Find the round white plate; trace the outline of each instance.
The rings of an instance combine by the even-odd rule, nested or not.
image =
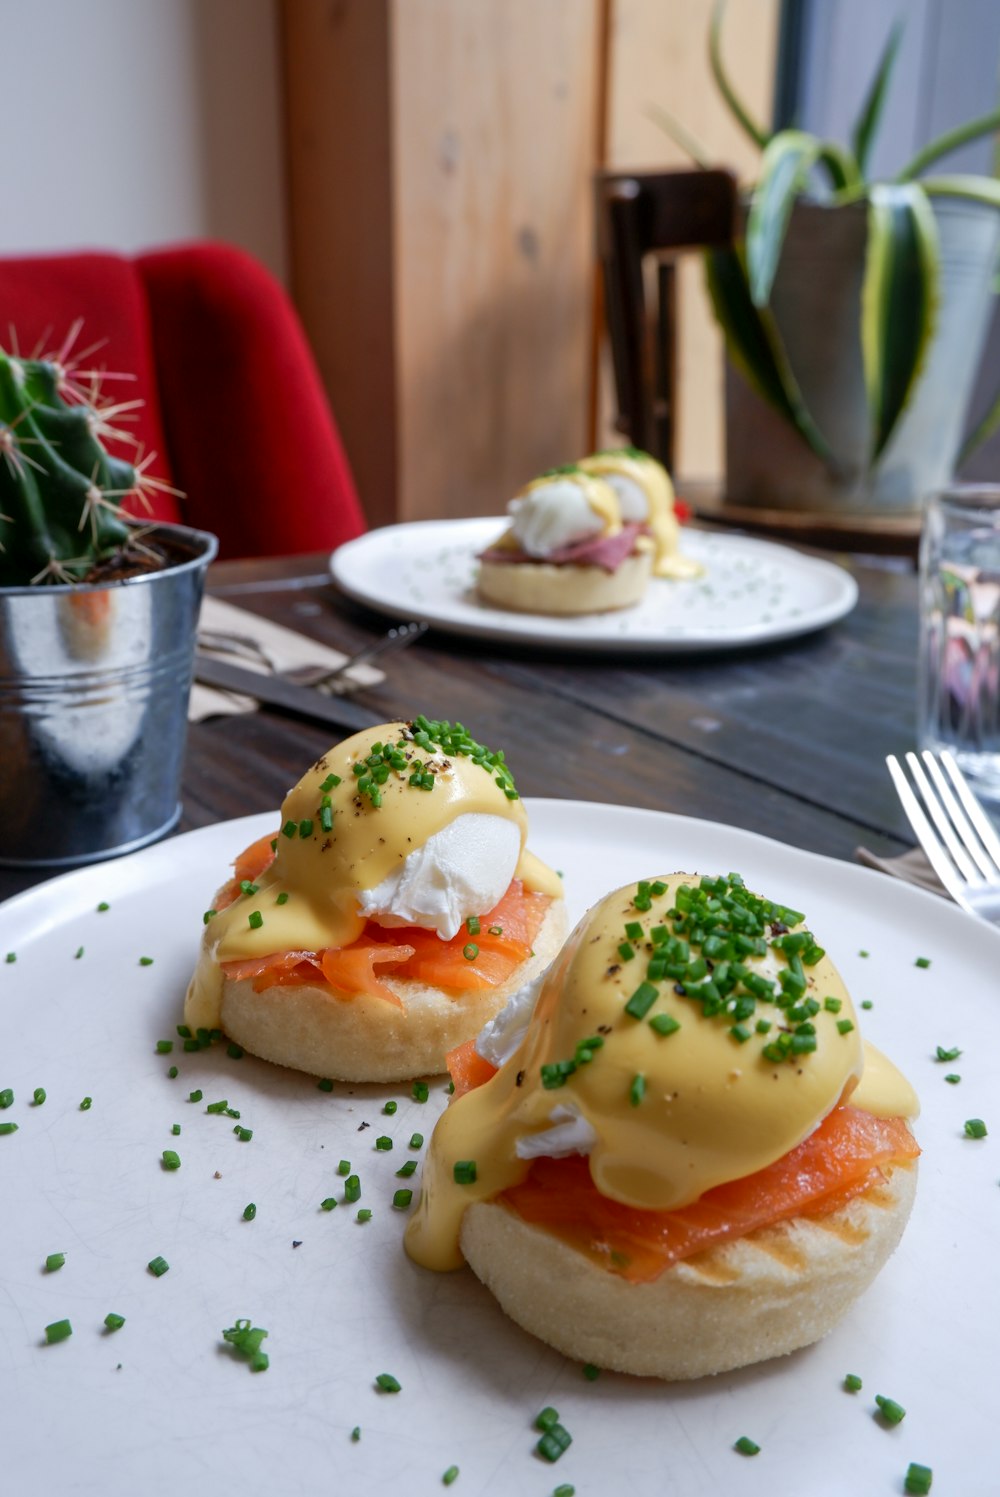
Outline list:
[[[1000,1000],[1000,935],[942,900],[858,867],[817,857],[742,831],[674,816],[576,802],[529,802],[533,848],[563,871],[573,917],[616,884],[669,871],[740,872],[761,892],[804,909],[859,1000],[872,999],[864,1030],[907,1071],[922,1097],[920,1183],[914,1216],[891,1264],[837,1329],[819,1346],[739,1373],[677,1386],[603,1373],[596,1381],[513,1325],[469,1271],[439,1276],[414,1267],[401,1248],[406,1216],[390,1206],[401,1162],[426,1155],[407,1146],[415,1129],[428,1137],[447,1096],[439,1077],[422,1105],[403,1086],[318,1089],[315,1079],[228,1054],[224,1043],[194,1054],[156,1055],[156,1040],[174,1036],[206,902],[235,853],[275,823],[259,816],[189,834],[114,862],[65,875],[0,907],[0,1084],[16,1093],[0,1120],[18,1122],[19,1132],[0,1138],[0,1360],[0,1447],[8,1490],[112,1497],[187,1492],[434,1493],[454,1463],[457,1494],[546,1494],[569,1482],[580,1497],[801,1493],[814,1497],[898,1495],[910,1460],[933,1466],[936,1492],[982,1497],[995,1492],[995,1366],[1000,1297],[994,1247],[1000,1235]],[[269,1329],[270,1370],[256,1375],[220,1339],[238,1317]],[[554,1404],[574,1443],[553,1468],[534,1455],[533,1416]],[[353,1205],[321,1211],[324,1197],[343,1198],[342,1158],[359,1174],[371,1221],[358,1225]],[[891,1430],[873,1418],[875,1393],[898,1400],[907,1418]],[[254,1138],[239,1142],[231,1118],[205,1113],[220,1098],[239,1111]],[[45,1346],[44,1326],[69,1317],[72,1338]],[[983,1117],[991,1132],[980,1142],[963,1136],[966,1118]],[[376,1392],[374,1378],[388,1371],[403,1385],[398,1395]],[[745,1434],[762,1447],[752,1459],[731,1448]],[[963,1049],[952,1064],[933,1059],[937,1044]],[[117,1334],[102,1330],[109,1310],[127,1317]],[[173,1147],[183,1164],[170,1174],[158,1162]],[[46,1274],[45,1256],[62,1250],[66,1266]],[[842,1391],[846,1372],[863,1377],[860,1394]],[[171,1265],[158,1279],[145,1266],[159,1254]]]
[[[641,604],[619,612],[563,618],[506,611],[481,602],[475,593],[476,556],[501,534],[507,522],[501,518],[419,521],[377,529],[339,547],[329,562],[335,583],[349,596],[397,620],[415,618],[449,633],[534,645],[612,652],[628,651],[672,655],[756,645],[797,636],[833,623],[851,610],[857,600],[857,585],[849,573],[836,565],[769,542],[723,532],[683,531],[683,553],[704,564],[705,576],[682,582],[653,579]]]

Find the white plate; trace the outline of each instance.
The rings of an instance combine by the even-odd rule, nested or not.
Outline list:
[[[834,622],[849,612],[857,600],[857,584],[843,568],[778,545],[740,535],[684,530],[683,552],[705,566],[705,576],[685,583],[653,579],[641,604],[619,612],[563,618],[502,610],[480,602],[475,592],[476,557],[507,525],[502,518],[420,521],[375,530],[338,548],[329,562],[334,580],[345,594],[396,619],[417,618],[449,633],[529,644],[595,651],[681,654],[756,645],[801,635]]]
[[[999,1237],[1000,935],[941,900],[870,872],[724,827],[669,815],[570,802],[529,803],[533,847],[563,871],[573,916],[616,884],[666,871],[740,871],[765,894],[803,907],[858,997],[875,1001],[864,1027],[906,1070],[923,1097],[921,1178],[914,1217],[890,1266],[824,1344],[758,1368],[682,1386],[603,1373],[597,1381],[508,1322],[470,1272],[436,1276],[410,1264],[400,1245],[405,1218],[389,1205],[414,1130],[429,1134],[446,1095],[438,1079],[425,1106],[409,1100],[406,1087],[317,1089],[316,1080],[214,1049],[156,1056],[155,1040],[173,1035],[208,896],[236,851],[274,824],[268,816],[213,827],[53,881],[0,907],[0,952],[15,951],[17,962],[0,966],[0,1086],[14,1087],[17,1134],[1,1138],[0,1449],[9,1491],[135,1494],[234,1492],[437,1493],[445,1469],[459,1465],[458,1494],[548,1494],[561,1482],[584,1494],[897,1495],[911,1459],[934,1467],[936,1492],[982,1497],[995,1492],[995,1365],[1000,1303],[994,1248]],[[254,1375],[222,1345],[221,1330],[243,1316],[269,1330],[270,1371]],[[557,1407],[574,1444],[554,1468],[533,1455],[532,1417],[547,1403]],[[353,1208],[317,1209],[325,1196],[342,1196],[341,1157],[359,1173],[372,1221],[359,1226]],[[872,1418],[876,1392],[897,1399],[908,1414],[890,1430]],[[207,1102],[227,1098],[254,1136],[240,1143],[229,1118],[205,1114]],[[74,1325],[68,1341],[44,1346],[43,1327],[65,1317]],[[978,1115],[992,1130],[982,1142],[963,1137],[963,1121]],[[403,1384],[398,1396],[375,1392],[373,1378],[388,1370]],[[175,1147],[183,1163],[175,1174],[160,1169],[161,1150]],[[959,1062],[934,1062],[935,1045],[963,1047]],[[742,1434],[762,1446],[754,1459],[731,1449]],[[108,1310],[127,1317],[114,1336],[101,1329]],[[865,1380],[857,1396],[840,1388],[848,1371]],[[47,1254],[66,1252],[60,1272],[42,1271]],[[159,1254],[171,1268],[158,1279],[145,1266]],[[379,1133],[394,1139],[391,1154],[374,1150]],[[389,1096],[402,1099],[394,1117],[380,1111]],[[29,1102],[37,1085],[49,1093],[41,1108]]]

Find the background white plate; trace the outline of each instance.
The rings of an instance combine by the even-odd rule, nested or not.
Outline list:
[[[653,579],[641,604],[619,612],[566,618],[506,611],[480,602],[474,590],[477,555],[507,527],[502,517],[418,522],[381,528],[339,547],[330,558],[335,583],[349,596],[397,619],[416,618],[450,633],[521,643],[598,651],[630,651],[671,655],[758,644],[793,637],[832,623],[850,611],[857,599],[857,583],[842,567],[769,542],[723,532],[683,531],[683,551],[705,565],[705,577],[683,583]]]
[[[529,802],[533,848],[564,872],[572,916],[620,882],[671,871],[740,871],[765,894],[803,907],[859,999],[873,999],[864,1030],[905,1068],[923,1098],[921,1182],[914,1216],[890,1267],[821,1346],[739,1373],[679,1386],[603,1373],[597,1381],[511,1324],[469,1272],[437,1276],[411,1265],[400,1245],[405,1219],[389,1203],[415,1130],[428,1136],[446,1095],[438,1079],[425,1106],[408,1099],[408,1087],[317,1088],[314,1079],[212,1050],[156,1056],[155,1040],[173,1035],[209,896],[236,852],[275,823],[260,816],[199,831],[108,864],[68,874],[0,907],[0,950],[18,958],[0,966],[0,1087],[14,1087],[17,1133],[0,1140],[0,1449],[6,1489],[51,1494],[261,1492],[437,1493],[447,1467],[460,1466],[456,1494],[549,1494],[563,1481],[585,1494],[895,1495],[911,1459],[935,1468],[935,1494],[995,1495],[995,1370],[1000,1304],[995,1245],[1000,1237],[1000,1002],[1000,935],[942,900],[872,873],[725,827],[670,815],[563,801]],[[270,1371],[255,1375],[221,1343],[221,1330],[240,1316],[269,1329]],[[534,1456],[533,1416],[547,1403],[557,1407],[574,1443],[554,1468]],[[352,1207],[318,1210],[322,1198],[343,1193],[336,1163],[350,1159],[374,1219],[359,1226]],[[908,1415],[890,1430],[872,1418],[876,1392],[896,1398]],[[241,1144],[229,1118],[205,1114],[206,1103],[226,1097],[254,1136]],[[75,1332],[65,1343],[44,1346],[44,1326],[68,1316]],[[978,1115],[992,1130],[982,1142],[963,1137],[963,1120]],[[372,1379],[387,1370],[403,1384],[399,1395],[378,1394]],[[161,1150],[176,1147],[183,1165],[175,1174],[160,1169]],[[952,1065],[932,1060],[937,1043],[964,1049]],[[126,1315],[125,1328],[111,1336],[101,1326],[108,1310]],[[744,1433],[763,1447],[754,1459],[731,1449]],[[46,1275],[44,1258],[65,1250],[65,1268]],[[841,1391],[845,1372],[864,1378],[861,1394]],[[158,1280],[145,1267],[156,1254],[172,1265]],[[381,1133],[395,1141],[391,1154],[373,1148]],[[43,1107],[30,1105],[36,1085],[48,1089]],[[395,1117],[380,1110],[390,1096],[401,1100]]]

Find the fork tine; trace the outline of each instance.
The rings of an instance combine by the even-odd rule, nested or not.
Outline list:
[[[921,756],[933,780],[955,833],[975,863],[982,877],[987,880],[996,879],[997,869],[992,866],[989,857],[946,778],[937,756],[926,749]]]
[[[941,761],[951,778],[967,815],[981,838],[985,848],[995,865],[988,875],[994,879],[1000,871],[1000,840],[989,819],[969,786],[965,777],[953,756],[944,750],[941,755]]]
[[[980,877],[975,866],[956,835],[950,819],[929,780],[917,755],[911,752],[906,755],[906,762],[933,822],[961,876],[966,883],[979,881]]]
[[[945,888],[956,902],[971,913],[971,907],[965,898],[963,881],[957,874],[933,828],[924,813],[896,757],[890,754],[886,758],[886,763],[894,783],[900,802],[920,845]]]

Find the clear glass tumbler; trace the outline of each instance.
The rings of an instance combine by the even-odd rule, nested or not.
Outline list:
[[[918,698],[918,737],[922,748],[949,749],[982,795],[1000,800],[1000,485],[954,485],[933,497],[926,512],[920,547],[920,644]]]

